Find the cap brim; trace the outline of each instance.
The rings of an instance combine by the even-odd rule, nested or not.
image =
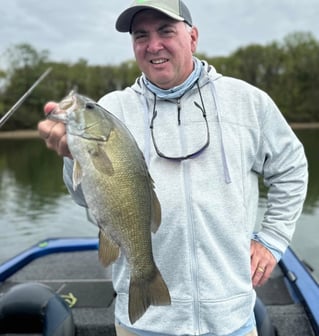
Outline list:
[[[132,21],[135,15],[140,11],[144,9],[153,9],[161,12],[175,20],[180,21],[184,21],[184,18],[173,13],[156,7],[154,6],[148,6],[145,5],[141,6],[135,6],[127,9],[122,13],[121,13],[116,22],[116,29],[120,32],[129,32],[131,28]]]

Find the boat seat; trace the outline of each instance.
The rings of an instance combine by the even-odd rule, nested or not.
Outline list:
[[[66,303],[49,287],[39,283],[26,283],[13,286],[10,290],[0,297],[0,334],[15,333],[36,333],[40,332],[45,336],[73,336],[75,332],[72,313]]]

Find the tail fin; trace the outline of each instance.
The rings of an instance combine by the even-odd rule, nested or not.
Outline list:
[[[156,267],[154,273],[151,278],[147,279],[131,279],[129,291],[129,318],[131,323],[134,324],[146,311],[150,305],[160,306],[161,305],[171,305],[171,300],[170,295],[167,287],[160,273]]]

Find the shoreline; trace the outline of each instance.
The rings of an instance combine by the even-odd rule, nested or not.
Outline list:
[[[292,129],[318,129],[319,127],[319,122],[307,123],[300,123],[296,122],[298,123],[289,123],[289,125],[290,125]]]
[[[36,138],[40,138],[39,134],[37,130],[17,130],[13,131],[0,131],[0,139],[25,139]]]
[[[0,129],[0,140],[3,139],[25,139],[36,138],[40,138],[39,134],[37,130],[25,130],[5,131],[1,131]],[[319,129],[319,122],[315,122],[313,123],[290,123],[291,128],[296,130],[303,129]]]

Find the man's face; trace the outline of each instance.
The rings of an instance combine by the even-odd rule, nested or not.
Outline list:
[[[153,10],[144,10],[136,14],[132,24],[132,33],[133,47],[137,63],[140,69],[152,83],[163,89],[168,89],[178,85],[184,82],[193,70],[193,61],[192,56],[196,49],[198,37],[197,29],[189,27],[183,22],[176,21],[157,11]]]

